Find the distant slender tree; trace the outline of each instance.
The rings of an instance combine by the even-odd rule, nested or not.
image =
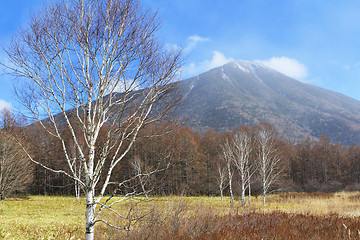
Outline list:
[[[227,178],[226,177],[226,170],[223,166],[222,167],[220,163],[218,166],[218,181],[219,189],[222,203],[223,201],[223,193],[226,186],[227,186],[226,183]]]
[[[139,183],[137,184],[140,184],[141,190],[138,192],[142,192],[145,196],[147,199],[148,197],[149,190],[146,189],[146,183],[148,182],[149,176],[150,175],[144,175],[143,172],[143,165],[139,156],[137,155],[135,155],[133,160],[132,165],[134,171],[134,175],[137,176],[137,179]]]
[[[278,154],[276,148],[274,140],[274,132],[272,129],[268,129],[264,127],[260,127],[260,128],[257,134],[257,142],[258,146],[257,153],[257,168],[260,179],[262,186],[263,201],[263,205],[265,206],[266,200],[266,196],[268,193],[269,189],[275,182],[279,177],[282,170],[281,169],[280,164],[281,158]]]
[[[240,176],[241,198],[242,206],[246,205],[245,199],[245,195],[246,187],[250,185],[250,180],[253,173],[251,170],[250,165],[249,157],[252,150],[252,141],[250,135],[243,131],[235,133],[232,139],[231,149],[233,157],[233,162],[239,172]]]
[[[224,161],[228,175],[228,182],[229,190],[231,198],[231,206],[234,206],[234,197],[232,185],[233,176],[233,172],[232,167],[234,156],[232,149],[232,147],[228,139],[226,139],[224,144],[222,145],[221,146],[221,156]]]

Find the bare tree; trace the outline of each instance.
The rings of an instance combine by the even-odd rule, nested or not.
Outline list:
[[[245,201],[245,191],[248,185],[250,190],[250,179],[253,173],[252,171],[251,173],[249,158],[252,148],[252,144],[251,137],[245,132],[236,132],[232,139],[232,143],[231,150],[234,157],[233,162],[239,172],[240,178],[241,192],[241,196],[242,206],[245,206],[246,202]]]
[[[115,203],[136,196],[138,192],[127,193],[121,200],[110,203],[110,199],[102,200],[110,185],[121,187],[127,180],[119,182],[111,178],[113,170],[130,150],[142,126],[154,121],[168,109],[169,101],[163,98],[173,87],[172,82],[178,78],[181,65],[180,52],[165,49],[155,36],[159,26],[156,14],[142,9],[138,0],[58,0],[44,7],[42,11],[32,17],[28,28],[19,33],[6,50],[9,60],[7,66],[15,76],[24,80],[22,87],[17,90],[19,98],[32,115],[50,135],[61,141],[68,169],[51,169],[27,155],[32,161],[52,171],[65,174],[80,183],[85,192],[86,202],[86,239],[94,239],[94,225],[100,221],[114,228],[129,230],[129,226],[116,226],[99,217],[100,212],[105,209],[122,218],[127,217],[118,213],[112,208]],[[72,162],[72,158],[61,134],[62,126],[68,127],[79,155],[77,159],[82,165],[84,179],[80,177]],[[69,119],[72,115],[81,129],[81,134],[77,134],[74,128],[74,123]],[[98,142],[100,130],[106,128],[105,141]],[[149,114],[155,106],[158,114]],[[161,104],[154,105],[162,99]]]
[[[16,191],[20,192],[27,189],[25,188],[31,183],[32,177],[32,164],[19,146],[14,142],[12,140],[10,133],[16,131],[16,128],[20,127],[19,120],[7,109],[1,110],[0,123],[0,195],[2,200],[4,200],[6,196]]]
[[[20,192],[26,190],[27,186],[31,183],[32,177],[32,167],[31,163],[20,147],[9,138],[2,134],[0,134],[0,193],[1,199],[6,199],[4,198],[15,191]]]
[[[222,203],[223,201],[223,192],[225,188],[227,185],[225,183],[227,179],[226,176],[226,169],[220,165],[218,165],[218,174],[219,172],[218,181],[219,187],[221,198]]]
[[[250,206],[251,204],[251,180],[252,176],[256,171],[256,169],[252,169],[251,166],[251,164],[248,168],[247,166],[247,174],[248,182],[247,186],[248,190],[248,202]]]
[[[74,180],[74,184],[75,196],[77,201],[80,201],[80,196],[82,191],[84,191],[84,189],[79,180],[79,179],[83,179],[83,166],[79,160],[78,157],[76,146],[73,144],[69,149],[70,164],[72,168],[77,175],[78,178],[76,179],[72,179]]]
[[[134,170],[134,175],[137,176],[138,176],[138,180],[141,188],[141,192],[144,193],[145,197],[148,198],[148,194],[149,190],[146,190],[145,184],[149,181],[149,175],[144,175],[143,172],[143,165],[139,156],[137,155],[135,155],[132,163],[132,166]]]
[[[229,190],[231,198],[231,206],[235,205],[234,204],[234,198],[232,186],[232,180],[233,176],[232,165],[234,157],[233,153],[232,148],[228,140],[229,139],[226,139],[224,144],[221,147],[221,154],[223,159],[225,163],[226,168],[228,173],[228,180]]]
[[[257,135],[258,145],[257,167],[261,182],[262,186],[263,198],[263,204],[265,207],[266,200],[266,196],[270,187],[278,178],[281,172],[280,163],[281,157],[277,154],[276,147],[274,141],[274,131],[261,127],[259,130]]]

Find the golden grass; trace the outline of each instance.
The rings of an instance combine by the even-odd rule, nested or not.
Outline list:
[[[281,211],[286,213],[307,214],[321,216],[333,214],[337,214],[341,216],[348,217],[360,217],[360,192],[340,192],[338,193],[314,193],[310,194],[302,193],[283,193],[269,196],[268,200],[268,204],[265,209],[270,211],[275,210]]]
[[[240,207],[239,199],[235,202],[235,207],[230,207],[230,198],[226,197],[222,203],[219,197],[178,197],[174,196],[160,197],[154,197],[150,202],[143,202],[135,207],[132,213],[133,218],[150,212],[144,219],[152,223],[141,227],[142,235],[147,231],[143,230],[148,228],[148,234],[152,233],[155,223],[157,227],[161,226],[174,232],[178,231],[176,221],[189,222],[189,219],[202,219],[192,223],[191,229],[197,227],[199,234],[204,226],[198,224],[199,221],[220,229],[219,225],[215,226],[211,219],[226,216],[233,216],[250,215],[255,218],[251,213],[268,214],[276,213],[293,214],[300,214],[307,216],[323,217],[336,215],[336,218],[360,219],[360,192],[340,192],[335,194],[315,193],[310,194],[304,193],[285,193],[269,195],[267,199],[267,205],[262,207],[262,197],[252,197],[252,206]],[[50,196],[31,196],[27,199],[8,199],[0,204],[0,239],[84,239],[84,218],[85,207],[84,200],[77,202],[74,197]],[[96,229],[96,236],[100,239],[115,239],[120,238],[116,231],[108,228],[102,224],[97,224]],[[127,214],[127,210],[132,203],[119,204],[116,209]],[[103,216],[108,218],[115,224],[126,224],[126,222],[110,217],[108,212],[104,212]],[[122,233],[125,239],[132,237],[127,233]],[[195,235],[190,239],[198,239]]]
[[[0,239],[77,239],[73,236],[83,236],[83,229],[82,224],[84,217],[84,211],[85,207],[82,202],[77,202],[73,197],[66,197],[34,196],[30,196],[29,199],[8,199],[0,204]]]

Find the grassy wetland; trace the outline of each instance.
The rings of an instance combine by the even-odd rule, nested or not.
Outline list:
[[[240,207],[240,198],[235,203],[235,207],[230,207],[230,198],[225,198],[223,203],[219,197],[154,197],[149,201],[135,202],[135,201],[117,205],[118,211],[128,216],[128,220],[121,220],[110,215],[105,217],[114,223],[124,226],[131,226],[131,231],[121,231],[110,228],[101,223],[97,224],[96,239],[255,239],[360,239],[360,192],[340,192],[338,193],[285,193],[268,195],[267,205],[263,208],[261,197],[251,199],[252,203],[244,207]],[[84,200],[76,201],[74,197],[51,196],[30,196],[26,198],[10,198],[0,204],[0,239],[83,239],[84,235]],[[128,209],[133,209],[129,214]],[[108,211],[101,214],[109,214]]]

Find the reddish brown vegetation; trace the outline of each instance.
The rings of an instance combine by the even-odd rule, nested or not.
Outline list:
[[[206,240],[227,239],[360,239],[360,217],[344,217],[334,214],[323,216],[319,216],[308,214],[293,214],[276,211],[267,213],[252,212],[244,213],[234,212],[223,215],[219,214],[216,210],[210,207],[198,206],[194,211],[180,201],[176,206],[172,206],[165,215],[160,211],[153,211],[151,215],[145,220],[141,222],[131,231],[127,232],[123,232],[107,229],[107,235],[112,239],[179,239],[183,240],[188,239],[202,239]]]
[[[356,239],[360,238],[358,234],[359,226],[358,224],[360,219],[338,217],[338,215],[322,216],[317,216],[298,214],[290,214],[278,212],[274,212],[272,213],[249,213],[249,214],[230,217],[222,217],[221,220],[224,224],[220,231],[207,235],[203,233],[203,239],[349,239],[349,229],[350,231],[350,240],[352,235]]]
[[[206,215],[201,214],[197,216],[193,216],[176,223],[177,226],[171,225],[153,226],[153,228],[144,225],[135,231],[130,232],[125,234],[121,232],[119,238],[134,239],[204,239],[208,240],[213,239],[305,239],[360,239],[359,231],[360,229],[359,224],[360,218],[349,218],[339,217],[338,215],[320,216],[297,214],[289,214],[280,212],[266,213],[258,213],[252,212],[244,215],[230,215],[226,216]]]

